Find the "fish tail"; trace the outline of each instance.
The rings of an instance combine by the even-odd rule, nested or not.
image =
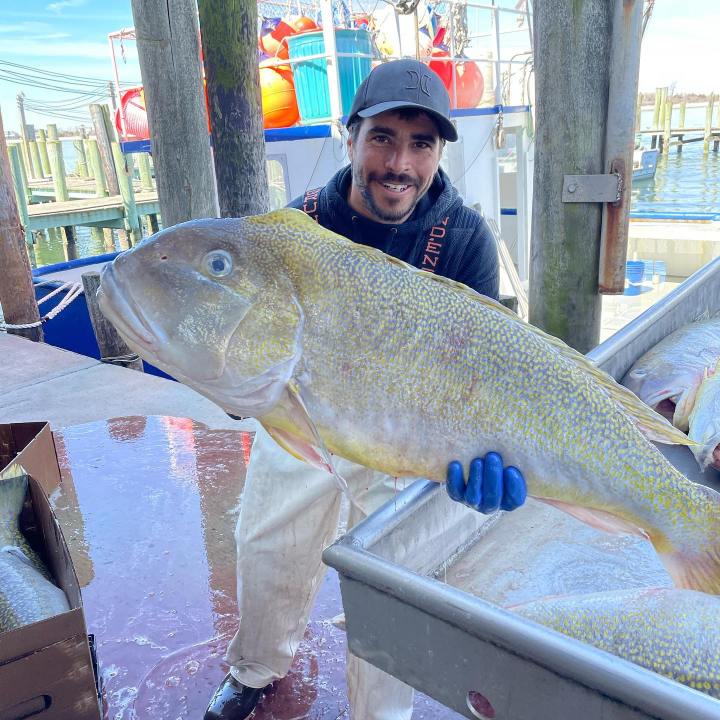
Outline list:
[[[716,548],[692,554],[679,551],[675,552],[661,553],[661,558],[665,567],[671,576],[676,587],[691,589],[709,594],[720,595],[720,553]]]

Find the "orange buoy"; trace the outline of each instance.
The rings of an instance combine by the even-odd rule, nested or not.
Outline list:
[[[259,43],[262,50],[271,57],[277,57],[283,59],[288,59],[288,52],[287,43],[283,40],[288,36],[296,33],[296,30],[289,24],[281,19],[273,19],[272,22],[277,21],[271,29],[260,36]]]
[[[461,61],[456,64],[455,71],[455,77],[457,101],[455,106],[459,108],[472,108],[477,107],[483,95],[484,89],[484,78],[477,64],[473,61]]]
[[[316,22],[309,17],[304,15],[299,16],[295,16],[290,19],[290,24],[296,33],[299,33],[318,30],[319,28]]]
[[[292,126],[299,120],[299,113],[291,68],[287,65],[272,67],[261,64],[259,68],[262,97],[262,105],[265,128],[280,128]]]

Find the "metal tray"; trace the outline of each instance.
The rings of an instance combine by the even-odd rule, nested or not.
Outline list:
[[[500,606],[560,592],[584,592],[625,587],[672,584],[651,548],[640,540],[600,534],[550,507],[531,501],[515,512],[488,518],[449,501],[440,485],[420,479],[324,551],[324,562],[339,571],[350,651],[469,718],[496,718],[500,720],[635,720],[707,720],[720,718],[720,702],[632,663],[524,619]],[[587,355],[604,369],[619,379],[638,357],[675,328],[704,314],[720,311],[720,258],[699,271],[660,302]],[[694,480],[720,488],[716,471],[701,473],[687,448],[659,446],[672,462]]]

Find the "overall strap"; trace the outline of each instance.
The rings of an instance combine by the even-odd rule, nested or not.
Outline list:
[[[304,196],[303,201],[302,210],[314,220],[318,222],[319,215],[318,200],[322,187],[318,187],[318,188],[307,190]]]
[[[430,229],[423,255],[422,263],[419,268],[432,273],[436,272],[445,242],[447,227],[449,220],[449,216],[446,216],[438,225],[434,226]]]

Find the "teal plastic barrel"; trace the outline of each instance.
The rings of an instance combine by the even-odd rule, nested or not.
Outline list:
[[[327,62],[325,58],[303,59],[326,53],[322,30],[291,36],[287,38],[290,59],[300,61],[292,64],[296,96],[301,122],[310,123],[329,120],[331,115],[330,100],[327,77]],[[335,33],[336,37],[336,47],[338,55],[348,53],[350,57],[338,56],[338,70],[340,83],[342,111],[344,116],[349,113],[354,95],[358,87],[371,70],[371,34],[365,30],[337,29]]]

